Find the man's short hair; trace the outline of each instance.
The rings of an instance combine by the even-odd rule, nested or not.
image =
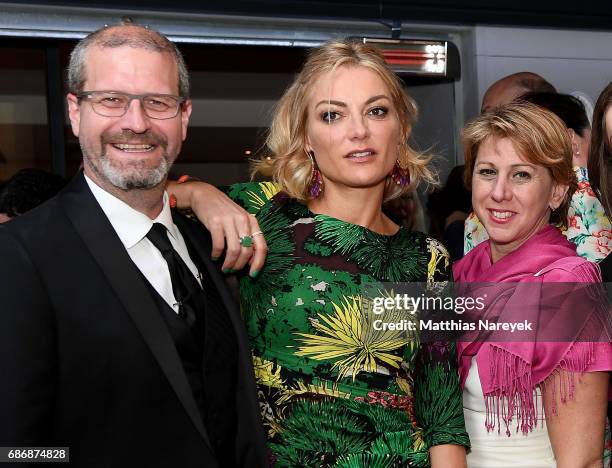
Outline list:
[[[557,92],[554,86],[542,77],[540,75],[530,72],[518,72],[506,78],[516,77],[516,84],[521,87],[525,89],[529,92],[548,93],[555,93]]]
[[[543,92],[556,93],[556,90],[552,84],[536,73],[523,71],[506,76],[496,81],[485,91],[481,105],[481,112],[500,105],[506,104],[519,97],[529,92]]]
[[[103,27],[91,33],[79,42],[71,53],[67,74],[68,88],[69,92],[76,95],[84,91],[83,87],[86,80],[86,53],[90,47],[110,48],[129,47],[170,54],[175,59],[178,70],[178,77],[179,95],[188,99],[190,87],[188,71],[183,57],[176,45],[169,40],[162,34],[147,27],[131,23],[123,23],[116,25]]]

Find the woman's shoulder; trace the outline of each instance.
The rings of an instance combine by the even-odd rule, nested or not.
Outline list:
[[[450,277],[450,256],[447,249],[443,243],[435,238],[429,235],[419,231],[407,231],[407,236],[412,243],[420,246],[420,250],[424,253],[428,260],[427,269],[427,281],[447,281]]]
[[[551,282],[572,282],[595,283],[601,282],[601,274],[599,266],[595,263],[585,259],[585,258],[577,256],[573,256],[563,257],[555,261],[534,274],[537,277],[542,277],[544,281]]]
[[[402,226],[395,237],[400,242],[402,242],[420,246],[424,252],[431,254],[435,253],[450,258],[446,247],[442,242],[428,234],[420,231],[416,231],[403,227]]]
[[[246,182],[233,184],[224,188],[225,193],[235,202],[239,204],[250,213],[255,215],[281,191],[280,186],[272,182]]]

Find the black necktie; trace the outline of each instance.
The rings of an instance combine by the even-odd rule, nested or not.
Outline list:
[[[195,278],[193,274],[171,244],[168,238],[166,227],[160,223],[154,223],[152,227],[146,236],[160,252],[166,261],[168,266],[174,295],[179,307],[178,315],[186,320],[188,326],[192,328],[196,321],[198,315],[196,309],[198,303],[197,296],[205,294]]]

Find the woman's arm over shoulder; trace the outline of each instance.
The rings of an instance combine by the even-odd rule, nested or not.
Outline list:
[[[218,187],[203,181],[191,179],[185,182],[175,181],[168,181],[167,186],[167,191],[175,196],[177,203],[177,208],[182,209],[192,209],[200,200],[213,201],[221,206],[220,201],[225,201],[229,207],[230,202],[237,204],[251,214],[256,215],[259,210],[269,199],[279,191],[278,186],[271,182],[242,182]]]
[[[180,209],[191,209],[200,221],[210,232],[213,246],[211,255],[214,260],[220,257],[225,248],[225,257],[222,267],[223,271],[240,270],[249,262],[251,276],[255,276],[262,269],[267,253],[267,245],[254,215],[258,212],[257,202],[265,192],[266,183],[245,183],[228,186],[222,191],[211,185],[200,181],[190,181],[183,183],[169,182],[166,190],[176,198],[176,206]],[[252,236],[253,247],[242,245],[241,238],[246,236]],[[235,198],[242,206],[231,200],[228,196]]]

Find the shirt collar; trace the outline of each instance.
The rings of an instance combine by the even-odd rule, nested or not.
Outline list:
[[[136,210],[123,201],[98,186],[98,185],[85,174],[85,179],[93,195],[106,215],[124,246],[129,249],[142,240],[150,230],[154,222],[162,223],[174,239],[177,239],[176,227],[173,222],[167,192],[163,193],[163,208],[159,215],[153,220],[144,214]]]

